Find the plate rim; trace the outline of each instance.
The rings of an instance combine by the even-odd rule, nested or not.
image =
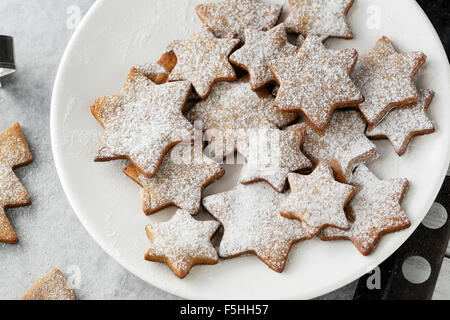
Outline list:
[[[116,256],[96,234],[97,234],[85,219],[82,214],[79,214],[80,209],[70,193],[68,183],[64,178],[64,174],[62,168],[62,160],[58,152],[56,130],[57,119],[55,115],[55,110],[57,107],[57,98],[61,85],[61,79],[70,54],[84,28],[87,23],[96,12],[101,9],[104,4],[108,2],[107,0],[96,0],[89,9],[72,35],[64,51],[58,67],[52,91],[50,117],[50,130],[52,153],[58,177],[67,199],[73,211],[85,229],[94,241],[111,257],[126,270],[145,282],[159,289],[179,297],[190,299],[205,299],[203,295],[185,290],[176,290],[169,285],[165,285],[161,283],[156,284],[141,276],[133,264],[123,261]],[[355,269],[351,274],[341,280],[317,289],[312,290],[308,296],[303,295],[281,294],[278,299],[312,299],[339,289],[363,276],[368,270]],[[447,76],[450,80],[450,64],[441,40],[436,30],[426,14],[416,0],[408,0],[411,5],[415,6],[431,29],[433,36],[440,45],[440,54],[446,57],[447,72]],[[441,183],[435,185],[432,194],[435,196],[429,199],[429,211],[440,190],[446,176],[447,170],[450,163],[450,149],[447,149],[447,166],[439,180]],[[403,242],[391,247],[396,250],[390,250],[381,257],[379,264],[382,263],[401,246],[405,243]],[[405,231],[408,235],[405,241],[407,241],[412,234],[420,224]]]

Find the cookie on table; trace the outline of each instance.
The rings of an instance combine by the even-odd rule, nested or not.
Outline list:
[[[312,165],[308,158],[301,152],[301,147],[303,143],[306,132],[297,126],[294,126],[285,130],[280,130],[276,128],[268,128],[264,131],[260,131],[258,135],[250,140],[247,148],[240,148],[239,150],[247,160],[242,169],[239,177],[239,181],[244,184],[254,183],[260,181],[264,181],[270,184],[276,191],[280,193],[284,191],[287,177],[290,172],[312,168]]]
[[[289,32],[294,32],[302,35],[305,37],[313,35],[321,37],[324,40],[331,37],[349,39],[353,38],[353,34],[346,21],[346,17],[355,0],[289,0],[290,8],[290,12],[285,22]]]
[[[28,206],[31,202],[27,192],[13,171],[13,169],[29,164],[32,160],[32,155],[22,131],[20,125],[17,123],[12,126],[0,134],[0,242],[14,244],[18,242],[18,238],[5,213],[5,209],[15,207]]]
[[[64,277],[62,273],[58,269],[54,268],[47,274],[38,279],[24,294],[19,300],[76,300],[75,292]]]
[[[406,151],[409,143],[414,136],[432,133],[436,130],[435,129],[433,124],[427,115],[427,111],[434,96],[434,91],[423,89],[419,91],[419,99],[417,103],[404,107],[394,109],[388,113],[386,117],[379,123],[375,126],[369,126],[365,134],[371,138],[380,139],[386,138],[389,139],[398,155],[402,156]]]
[[[233,152],[237,150],[237,141],[242,138],[243,131],[262,128],[264,123],[268,123],[279,128],[285,127],[297,119],[298,115],[292,112],[283,112],[273,107],[274,99],[272,95],[266,90],[253,91],[246,76],[238,81],[232,82],[221,82],[216,84],[207,99],[199,102],[188,112],[187,117],[192,122],[200,122],[202,130],[206,132],[206,136],[209,142],[208,149],[215,150],[226,143],[233,144],[229,151]],[[222,157],[222,154],[215,156]]]
[[[357,110],[344,111],[339,110],[334,112],[330,125],[323,133],[317,133],[308,123],[303,123],[298,126],[306,130],[306,135],[303,147],[303,152],[315,163],[322,161],[328,161],[334,171],[336,179],[341,182],[348,182],[351,178],[352,171],[358,164],[368,162],[376,159],[379,155],[375,145],[365,136],[366,123]]]
[[[92,113],[105,130],[94,161],[107,161],[119,159],[128,159],[145,175],[150,178],[155,176],[163,160],[165,154],[174,146],[183,141],[191,141],[194,131],[192,126],[182,113],[186,105],[191,89],[191,84],[186,81],[182,81],[157,85],[133,67],[128,77],[126,83],[119,95],[109,96],[97,99],[91,109]]]
[[[426,55],[420,52],[410,52],[398,53],[390,41],[387,37],[382,37],[368,54],[360,58],[352,73],[352,78],[364,96],[365,100],[359,104],[359,108],[370,125],[374,126],[379,123],[388,112],[396,107],[403,107],[409,104],[416,103],[419,98],[419,94],[414,84],[415,77],[426,61]]]
[[[247,28],[266,31],[272,28],[278,21],[282,11],[282,6],[277,4],[262,3],[257,0],[223,0],[223,1],[212,3],[201,4],[196,7],[197,14],[204,25],[213,31],[214,35],[220,38],[231,36],[243,40],[244,36],[244,30]]]
[[[205,99],[209,94],[214,83],[221,81],[231,81],[236,79],[236,74],[228,59],[233,50],[239,45],[240,40],[231,38],[221,39],[215,38],[213,34],[205,27],[191,39],[184,41],[172,41],[171,47],[177,59],[177,63],[169,75],[169,81],[186,80],[190,81],[200,98]]]
[[[297,49],[297,47],[289,43],[287,37],[286,28],[283,23],[266,32],[253,29],[245,29],[245,45],[233,53],[230,57],[230,61],[234,64],[248,71],[250,76],[250,83],[253,90],[257,90],[275,81],[275,79],[269,67],[269,62],[280,57],[288,56],[294,54]]]
[[[161,166],[156,176],[152,178],[148,178],[137,170],[134,165],[130,165],[124,169],[125,173],[143,187],[143,210],[145,214],[149,215],[172,205],[189,212],[194,215],[198,213],[200,208],[202,192],[205,187],[222,177],[226,173],[221,165],[203,155],[197,156],[192,155],[192,145],[180,144],[173,148],[169,154],[165,157]]]
[[[280,202],[287,196],[277,192],[266,183],[261,182],[249,185],[239,185],[230,191],[210,196],[203,199],[203,205],[207,211],[223,224],[224,234],[219,247],[219,255],[223,258],[232,258],[247,254],[255,254],[269,267],[277,272],[283,272],[291,246],[295,243],[306,239],[299,221],[287,219],[280,215],[278,209]]]
[[[348,230],[349,226],[344,209],[347,204],[355,193],[355,188],[349,185],[337,182],[334,179],[332,170],[326,162],[320,162],[313,173],[307,176],[293,173],[289,174],[288,178],[291,191],[289,195],[281,204],[279,209],[282,216],[292,219],[296,219],[302,222],[302,229],[309,238],[313,238],[323,229],[327,227],[333,227],[344,230]]]
[[[218,261],[218,255],[210,240],[221,225],[216,221],[198,221],[193,218],[190,213],[179,209],[172,218],[167,222],[151,224],[146,227],[147,234],[151,242],[150,248],[145,256],[145,260],[156,262],[166,263],[177,277],[184,278],[189,272],[194,265],[203,264],[216,264]]]
[[[351,240],[358,250],[364,255],[369,255],[374,249],[380,238],[385,234],[399,231],[410,227],[411,223],[400,205],[408,186],[408,179],[402,179],[380,180],[364,165],[360,165],[356,169],[351,182],[357,189],[357,193],[348,205],[349,212],[352,217],[352,222],[349,230],[345,231],[332,228],[328,228],[322,231],[320,235],[321,239],[327,241],[344,239],[345,240]]]
[[[305,41],[300,49],[293,55],[275,60],[270,63],[270,67],[280,87],[274,104],[282,111],[301,111],[315,129],[322,131],[327,128],[334,109],[346,106],[352,106],[364,100],[361,93],[350,78],[349,74],[356,62],[358,55],[357,51],[353,49],[336,50],[326,49],[319,37],[309,36]]]

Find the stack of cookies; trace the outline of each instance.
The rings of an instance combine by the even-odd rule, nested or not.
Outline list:
[[[404,154],[413,135],[433,132],[434,128],[426,113],[434,92],[415,88],[414,79],[427,58],[420,52],[398,53],[387,37],[382,37],[370,52],[359,59],[356,49],[333,50],[326,47],[325,42],[330,37],[349,39],[354,36],[345,20],[354,0],[289,0],[290,12],[284,22],[280,21],[282,6],[251,0],[224,0],[197,6],[197,13],[204,26],[192,39],[172,41],[157,63],[133,67],[120,94],[98,98],[90,110],[105,130],[95,160],[129,159],[130,163],[123,171],[143,188],[143,212],[150,215],[172,205],[180,208],[168,222],[147,225],[146,230],[152,244],[146,255],[146,260],[166,263],[178,277],[184,278],[195,264],[216,264],[219,258],[231,258],[250,253],[255,254],[273,270],[282,273],[291,247],[294,243],[318,237],[325,241],[349,239],[363,255],[369,255],[382,235],[408,228],[411,223],[400,205],[408,186],[407,179],[380,180],[364,165],[380,156],[371,139],[388,138],[399,156]],[[223,159],[236,152],[246,160],[241,172],[238,185],[230,191],[202,198],[202,189],[224,176]],[[217,252],[210,240],[222,225],[224,233]],[[201,204],[215,220],[201,221],[193,218],[200,210]],[[296,35],[297,39],[292,45],[287,33]],[[199,135],[201,143],[194,143]]]

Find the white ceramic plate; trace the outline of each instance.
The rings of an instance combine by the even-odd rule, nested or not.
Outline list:
[[[412,222],[412,227],[405,231],[385,236],[371,256],[363,257],[349,241],[323,242],[316,240],[300,243],[292,249],[285,271],[281,274],[273,272],[254,256],[247,256],[220,262],[213,266],[196,266],[184,280],[177,279],[165,265],[143,260],[149,242],[143,228],[149,223],[169,219],[174,210],[170,208],[148,218],[142,213],[139,187],[122,173],[125,162],[94,163],[93,159],[102,129],[90,113],[89,106],[97,97],[119,92],[131,66],[156,60],[171,39],[189,39],[200,28],[194,9],[199,0],[98,0],[78,28],[66,50],[59,69],[54,88],[51,115],[51,128],[53,151],[60,179],[70,203],[84,226],[101,247],[131,272],[153,285],[182,297],[196,299],[267,299],[312,298],[334,290],[358,278],[391,255],[411,234],[425,216],[438,192],[448,167],[450,152],[449,64],[441,43],[430,22],[414,0],[356,0],[348,19],[356,37],[352,40],[330,40],[327,45],[334,48],[353,47],[365,54],[382,34],[388,36],[401,51],[419,50],[428,54],[428,63],[418,78],[418,87],[434,89],[437,93],[430,109],[430,115],[436,125],[437,133],[415,138],[404,157],[397,157],[388,141],[376,142],[383,157],[370,166],[380,178],[405,177],[412,183],[403,205]],[[239,167],[228,166],[226,177],[208,188],[205,193],[210,194],[230,189],[235,185]]]

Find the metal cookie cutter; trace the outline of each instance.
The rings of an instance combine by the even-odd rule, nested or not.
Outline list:
[[[14,55],[14,48],[13,37],[0,35],[0,88],[1,86],[1,78],[16,71]]]

